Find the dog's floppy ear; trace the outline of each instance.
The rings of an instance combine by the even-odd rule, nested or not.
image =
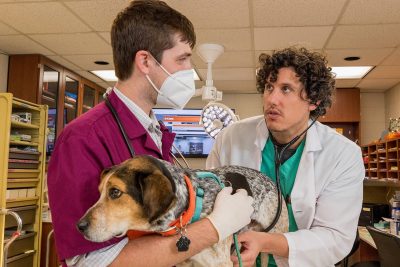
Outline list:
[[[114,167],[110,167],[105,169],[101,172],[100,177],[100,183],[98,189],[99,187],[99,191],[101,191],[104,185],[106,179],[104,179],[107,175],[109,173],[113,170],[114,170]]]
[[[173,187],[170,180],[165,176],[158,172],[149,174],[143,173],[137,173],[136,177],[139,183],[142,195],[143,206],[145,213],[149,219],[150,223],[159,217],[166,212],[171,205],[175,200],[175,196],[174,192]]]

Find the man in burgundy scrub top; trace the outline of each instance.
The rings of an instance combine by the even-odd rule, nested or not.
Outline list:
[[[98,186],[102,170],[117,164],[131,157],[130,153],[115,119],[107,105],[103,102],[67,125],[57,140],[48,168],[48,190],[58,256],[65,266],[172,266],[192,256],[238,230],[250,222],[250,216],[252,212],[251,199],[243,192],[230,195],[230,189],[222,190],[217,199],[219,209],[215,208],[211,217],[205,218],[188,226],[187,237],[192,241],[187,252],[178,252],[176,246],[177,236],[165,237],[154,235],[129,240],[125,237],[117,238],[101,243],[94,243],[86,240],[76,228],[76,224],[89,207],[93,205],[99,198]],[[108,99],[125,129],[126,135],[136,155],[145,154],[172,162],[170,152],[174,137],[163,125],[159,125],[151,109],[158,103],[175,108],[183,108],[194,93],[194,83],[190,58],[196,39],[192,23],[184,16],[161,1],[134,1],[116,17],[111,30],[111,38],[116,75],[119,81],[108,95]]]

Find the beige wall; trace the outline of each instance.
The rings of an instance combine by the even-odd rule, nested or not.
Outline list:
[[[0,53],[0,92],[6,92],[7,90],[7,85],[8,67],[8,56]]]
[[[385,114],[386,118],[385,125],[388,129],[389,119],[392,118],[399,118],[400,116],[400,84],[398,84],[398,85],[389,90],[385,92]]]
[[[361,101],[360,105],[361,111],[361,121],[360,125],[361,137],[360,144],[362,145],[367,144],[375,140],[380,138],[382,131],[386,128],[385,123],[385,93],[361,93]]]

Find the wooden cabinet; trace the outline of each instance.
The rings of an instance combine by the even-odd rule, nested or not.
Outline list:
[[[48,125],[49,131],[47,143],[47,155],[50,156],[53,149],[56,137],[60,134],[65,125],[100,102],[99,95],[103,94],[105,89],[67,69],[45,57],[40,55],[12,55],[9,57],[8,92],[14,93],[14,96],[37,104],[45,104],[49,106],[49,116]]]
[[[14,98],[11,93],[0,93],[0,113],[2,117],[0,125],[0,209],[4,212],[0,212],[0,266],[5,261],[8,265],[17,266],[39,266],[40,256],[40,246],[42,215],[41,217],[42,203],[43,181],[45,166],[45,148],[47,121],[47,106],[34,104],[26,101]],[[22,234],[11,245],[8,250],[7,258],[4,260],[3,247],[5,242],[9,240],[17,225],[16,221],[9,215],[3,213],[7,210],[17,213],[22,220]]]
[[[359,123],[360,125],[360,92],[358,88],[350,88],[346,89],[337,89],[334,98],[331,108],[327,109],[327,114],[319,118],[319,121],[330,126],[334,128],[345,136],[354,141],[359,140],[360,138]]]
[[[375,181],[375,185],[379,185],[379,182],[387,182],[386,185],[391,185],[396,186],[399,182],[400,174],[399,170],[400,160],[400,139],[393,139],[382,142],[369,144],[362,146],[362,150],[366,172],[366,176],[371,180],[370,184],[372,185]]]

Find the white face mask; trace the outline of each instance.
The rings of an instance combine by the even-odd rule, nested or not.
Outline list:
[[[151,80],[148,75],[145,76],[154,89],[158,92],[157,103],[158,104],[170,107],[177,109],[183,109],[188,102],[195,93],[195,84],[192,70],[183,70],[170,74],[161,64],[157,62],[161,68],[168,76],[159,90],[156,86]]]

